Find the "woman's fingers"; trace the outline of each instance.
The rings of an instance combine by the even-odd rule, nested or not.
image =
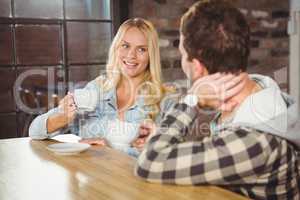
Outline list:
[[[68,94],[66,100],[65,99],[65,104],[68,106],[75,105],[74,99],[72,95]]]
[[[63,112],[67,115],[69,115],[73,113],[74,111],[75,113],[76,108],[77,108],[75,103],[74,101],[73,94],[69,92],[68,93],[59,103],[59,107],[62,111]]]
[[[68,93],[66,96],[64,96],[62,100],[60,100],[59,104],[70,105],[75,103],[74,100],[73,94],[69,92]]]
[[[107,144],[105,140],[103,139],[95,138],[92,138],[88,139],[83,139],[78,142],[82,143],[86,143],[92,145],[108,146],[107,145]]]
[[[70,106],[66,112],[65,110],[65,113],[70,119],[71,120],[75,117],[77,108],[76,107],[75,105],[71,106]]]

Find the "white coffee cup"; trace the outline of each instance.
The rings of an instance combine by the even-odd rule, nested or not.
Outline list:
[[[123,150],[130,147],[131,143],[135,139],[137,138],[138,134],[139,124],[126,122],[116,119],[117,120],[108,121],[107,126],[107,132],[105,137],[110,146],[117,149]]]
[[[97,105],[98,101],[98,94],[96,90],[88,89],[75,89],[74,92],[74,100],[79,112],[85,112],[85,111],[89,112],[94,111]]]

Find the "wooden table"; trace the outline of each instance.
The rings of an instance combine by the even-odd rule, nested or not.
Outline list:
[[[44,141],[34,141],[28,138],[12,139],[0,140],[0,200],[45,200],[49,199],[54,200],[87,200],[112,199],[121,200],[134,199],[138,200],[151,199],[165,199],[169,200],[176,199],[227,200],[242,199],[246,198],[220,188],[212,186],[186,186],[164,185],[148,183],[138,178],[133,175],[134,159],[118,151],[108,148],[93,147],[82,153],[70,156],[61,156],[48,151],[45,147],[54,142],[50,140]]]

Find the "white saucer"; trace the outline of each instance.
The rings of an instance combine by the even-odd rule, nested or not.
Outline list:
[[[70,155],[77,154],[88,149],[91,145],[84,143],[56,143],[47,146],[47,149],[57,154],[64,155]]]

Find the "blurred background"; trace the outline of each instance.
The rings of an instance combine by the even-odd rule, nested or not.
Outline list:
[[[57,105],[58,100],[68,91],[82,86],[99,75],[104,68],[110,43],[120,23],[131,17],[142,17],[152,21],[159,33],[164,80],[169,81],[179,80],[185,78],[180,65],[180,54],[178,50],[180,16],[196,1],[192,0],[50,0],[0,0],[0,138],[24,137],[28,135],[28,127],[33,118],[38,114],[42,113]],[[248,20],[251,27],[251,52],[248,69],[252,73],[258,73],[272,76],[279,84],[282,89],[289,92],[289,60],[290,52],[288,26],[290,11],[289,1],[273,0],[233,0]]]

